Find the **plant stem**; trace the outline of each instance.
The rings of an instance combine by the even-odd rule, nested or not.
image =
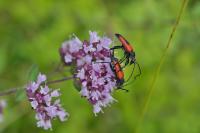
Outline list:
[[[160,70],[165,59],[167,53],[171,44],[172,40],[174,36],[174,34],[180,21],[181,17],[183,13],[183,11],[187,4],[189,0],[183,0],[181,7],[179,12],[175,23],[170,34],[168,41],[166,45],[166,47],[162,56],[161,57],[161,58],[156,68],[156,70],[153,76],[153,79],[151,84],[148,90],[147,95],[144,101],[144,103],[141,114],[139,118],[138,125],[136,128],[136,133],[139,132],[140,128],[142,123],[148,107],[148,105],[150,101],[151,97],[153,93],[154,87],[155,89],[155,84],[158,78],[160,71]]]
[[[12,94],[17,92],[18,89],[16,88],[13,88],[0,92],[0,96],[4,96]]]
[[[14,88],[8,89],[4,91],[0,92],[0,97],[3,96],[5,96],[10,95],[15,93],[19,90],[21,89],[25,89],[25,86],[21,87],[20,89],[20,87],[18,88]],[[46,85],[54,84],[62,82],[68,80],[74,79],[76,77],[72,76],[70,77],[65,77],[61,79],[57,80],[50,81],[46,82]]]
[[[73,76],[71,77],[65,77],[62,79],[52,81],[48,81],[46,84],[48,85],[62,82],[68,80],[76,78]]]

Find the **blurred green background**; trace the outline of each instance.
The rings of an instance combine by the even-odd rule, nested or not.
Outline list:
[[[23,85],[27,82],[27,74],[30,68],[33,64],[37,64],[43,73],[47,73],[53,70],[60,59],[58,49],[63,41],[69,39],[69,35],[74,33],[83,40],[89,38],[88,30],[96,31],[101,35],[108,35],[113,38],[115,32],[121,33],[133,44],[136,50],[137,59],[142,68],[142,76],[136,81],[125,88],[130,90],[128,94],[122,91],[116,91],[113,96],[119,101],[104,110],[104,114],[99,114],[96,118],[92,112],[92,108],[86,99],[80,97],[79,93],[74,89],[73,83],[69,81],[54,85],[51,87],[61,88],[62,94],[62,102],[64,107],[71,115],[67,122],[62,123],[57,120],[53,121],[53,131],[46,131],[36,127],[35,113],[31,109],[30,105],[26,99],[20,100],[16,100],[18,95],[12,95],[5,97],[0,97],[0,99],[7,99],[8,105],[5,111],[5,118],[4,122],[0,124],[0,132],[11,133],[34,133],[38,132],[73,133],[134,133],[137,127],[147,90],[150,86],[155,69],[162,55],[181,4],[181,0],[111,0],[75,0],[71,1],[67,0],[22,0],[18,1],[8,0],[0,0],[0,90]],[[200,133],[200,100],[198,83],[200,79],[200,18],[200,1],[196,0],[190,0],[182,18],[160,73],[143,122],[142,121],[140,133]],[[130,69],[126,69],[127,76]]]

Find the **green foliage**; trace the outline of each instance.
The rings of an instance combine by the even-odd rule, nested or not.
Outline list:
[[[18,102],[23,102],[21,101],[26,100],[26,93],[25,88],[18,88],[17,92],[16,93],[15,101]]]
[[[123,133],[121,132],[131,133],[135,132],[147,92],[146,91],[150,86],[154,72],[166,45],[170,33],[181,4],[182,0],[175,1],[173,0],[162,1],[150,0],[146,1],[142,0],[116,0],[103,1],[97,0],[82,0],[64,1],[60,0],[56,1],[51,0],[45,1],[38,0],[30,1],[17,1],[1,0],[0,6],[0,90],[12,87],[24,85],[30,80],[34,80],[35,76],[38,72],[37,67],[33,67],[27,81],[27,74],[33,64],[37,64],[43,74],[50,72],[54,69],[52,63],[57,63],[60,59],[58,49],[63,41],[69,38],[70,34],[74,33],[83,40],[88,38],[88,30],[96,30],[102,35],[106,34],[113,38],[115,32],[121,33],[131,42],[135,49],[137,60],[140,64],[142,69],[142,76],[126,88],[130,90],[128,94],[122,91],[116,91],[114,96],[118,101],[109,107],[96,117],[92,114],[92,109],[86,99],[80,97],[75,88],[72,81],[64,82],[60,84],[52,85],[52,88],[61,88],[63,105],[70,114],[69,120],[64,123],[60,123],[56,120],[53,124],[53,132],[60,133],[94,133]],[[143,122],[141,126],[140,133],[175,133],[179,132],[184,133],[196,133],[200,132],[200,108],[199,103],[200,99],[199,94],[198,83],[200,79],[200,65],[199,61],[200,55],[199,51],[200,47],[199,43],[200,39],[200,2],[197,0],[190,0],[180,23],[160,72]],[[36,120],[28,102],[21,100],[16,103],[14,95],[8,97],[9,101],[7,109],[5,111],[5,119],[4,123],[0,124],[0,132],[13,133],[22,133],[49,132],[36,127]],[[129,75],[131,68],[125,68],[125,75]],[[116,39],[114,43],[119,44]]]
[[[38,66],[34,64],[35,65],[32,65],[28,73],[28,75],[27,82],[36,81],[37,79],[38,73],[39,75],[39,70]],[[15,100],[17,102],[23,102],[21,101],[26,100],[26,94],[25,87],[19,87],[21,88],[17,88]]]
[[[28,75],[28,80],[31,81],[36,81],[37,77],[39,73],[39,69],[37,65],[32,65],[32,67],[31,67],[29,72]]]

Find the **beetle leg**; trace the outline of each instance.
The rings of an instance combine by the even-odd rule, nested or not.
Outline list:
[[[126,56],[126,61],[123,67],[121,68],[125,68],[129,63],[129,56]]]
[[[129,64],[129,56],[127,56],[127,59],[125,63],[125,66]]]
[[[125,54],[122,59],[119,60],[119,62],[120,64],[125,61],[126,57],[127,58]]]
[[[110,49],[110,50],[119,49],[124,47],[122,46],[115,46],[111,48]]]
[[[134,79],[135,79],[140,76],[142,72],[141,71],[140,65],[136,62],[135,64],[137,64],[139,71],[139,75],[138,73],[135,77],[134,75]]]
[[[126,81],[127,82],[130,80],[133,75],[135,68],[135,63],[132,70],[132,71],[130,75]],[[135,76],[134,79],[135,81]]]
[[[129,92],[129,90],[125,89],[120,86],[116,89],[119,90],[123,90],[127,92]]]
[[[112,63],[110,62],[94,62],[97,63]]]
[[[114,50],[116,49],[120,49],[124,47],[122,46],[115,46],[109,49],[112,50],[112,54],[114,57]]]

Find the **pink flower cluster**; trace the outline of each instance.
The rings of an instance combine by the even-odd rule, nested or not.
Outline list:
[[[26,87],[27,95],[32,107],[36,112],[36,119],[38,120],[37,125],[38,127],[42,127],[45,129],[52,129],[51,120],[57,117],[62,121],[65,121],[69,115],[61,106],[59,97],[60,95],[59,90],[53,90],[48,87],[45,83],[46,79],[46,76],[41,74],[39,74],[36,82],[32,82]]]
[[[111,53],[110,48],[109,48],[112,42],[112,40],[107,37],[99,37],[96,32],[89,32],[90,36],[90,40],[88,41],[80,41],[76,36],[70,40],[67,41],[63,43],[60,49],[60,54],[62,59],[66,65],[71,65],[73,68],[75,65],[76,74],[75,76],[80,80],[80,84],[81,88],[80,92],[81,96],[85,97],[93,106],[93,111],[95,115],[101,111],[102,111],[102,107],[106,107],[107,106],[115,100],[111,95],[116,85],[115,75],[114,74],[110,67],[110,59]],[[101,62],[108,62],[106,63],[99,63]]]
[[[3,111],[6,106],[6,101],[4,100],[0,100],[0,122],[4,121],[3,120]]]

